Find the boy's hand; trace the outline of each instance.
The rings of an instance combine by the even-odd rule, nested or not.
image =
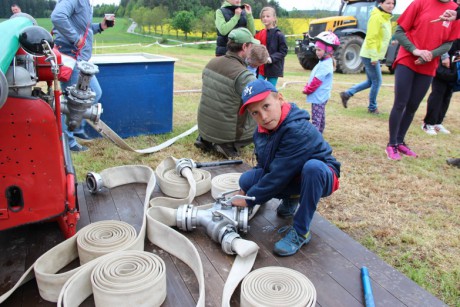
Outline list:
[[[236,199],[232,201],[232,205],[238,207],[247,207],[247,205],[246,200],[242,199]]]
[[[232,204],[233,206],[242,207],[247,207],[247,205],[246,200],[237,198],[237,199],[232,200]],[[234,195],[246,195],[246,193],[242,190],[241,189]]]

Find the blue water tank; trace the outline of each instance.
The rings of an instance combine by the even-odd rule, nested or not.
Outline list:
[[[109,54],[93,55],[91,62],[99,66],[99,73],[96,75],[102,89],[102,96],[101,100],[103,111],[101,118],[105,123],[121,137],[128,137],[141,135],[166,133],[172,131],[173,108],[173,94],[174,64],[176,59],[163,56],[145,53],[132,53],[128,54]],[[95,131],[89,134],[95,135]]]

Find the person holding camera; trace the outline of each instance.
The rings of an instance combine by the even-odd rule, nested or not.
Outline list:
[[[216,56],[222,56],[226,54],[227,50],[228,34],[234,29],[244,27],[248,29],[254,37],[255,33],[255,27],[254,18],[252,14],[252,7],[248,4],[241,4],[241,0],[226,0],[219,9],[216,10],[215,24],[217,29],[216,52],[215,51]]]
[[[51,20],[53,24],[53,28],[52,32],[55,36],[55,44],[60,52],[74,58],[78,61],[89,61],[92,55],[92,51],[93,37],[94,33],[102,33],[108,26],[105,17],[101,23],[92,23],[92,8],[89,0],[62,0],[58,1],[51,15]],[[76,152],[87,151],[88,148],[79,144],[75,138],[76,137],[89,142],[92,139],[83,131],[85,123],[84,120],[77,131],[72,132],[68,130],[65,120],[63,120],[63,130],[67,136],[70,150]],[[96,76],[92,76],[90,83],[91,90],[96,94],[95,103],[99,102],[102,95],[102,91]],[[79,74],[80,73],[76,65],[68,82],[61,82],[61,87],[63,91],[69,86],[77,83]]]

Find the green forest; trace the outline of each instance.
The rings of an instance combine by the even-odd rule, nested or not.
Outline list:
[[[94,7],[94,16],[99,17],[108,12],[115,12],[118,17],[127,17],[132,18],[138,15],[138,11],[148,11],[160,7],[167,12],[167,18],[172,18],[180,12],[187,12],[192,13],[195,18],[200,18],[208,11],[214,11],[221,6],[223,0],[177,0],[173,1],[167,0],[121,0],[119,6],[111,5],[98,5]],[[49,17],[56,3],[56,0],[2,0],[0,4],[0,18],[9,18],[11,15],[11,5],[16,4],[20,6],[23,12],[31,15],[36,18],[45,18]],[[279,17],[289,17],[293,18],[308,17],[322,17],[335,14],[334,12],[324,11],[303,11],[295,10],[289,12],[281,8],[277,0],[246,0],[244,3],[250,4],[253,10],[253,14],[257,19],[261,9],[265,6],[271,6],[275,8]]]
[[[105,13],[115,13],[118,18],[123,17],[128,18],[137,23],[140,33],[152,33],[164,35],[165,25],[169,26],[168,31],[172,29],[178,34],[180,31],[184,33],[186,41],[190,33],[197,33],[203,39],[211,35],[215,32],[215,12],[222,4],[224,0],[177,0],[173,1],[167,0],[121,0],[119,5],[110,4],[96,5],[93,9],[93,16],[97,18],[103,17]],[[0,18],[9,18],[11,15],[11,5],[16,4],[21,7],[22,12],[32,15],[35,18],[49,18],[56,4],[56,0],[16,0],[4,1],[0,4]],[[268,6],[275,8],[280,21],[285,18],[319,18],[333,15],[337,12],[323,11],[298,11],[300,10],[287,11],[281,7],[276,0],[246,0],[243,2],[251,5],[254,17],[258,18],[263,7]],[[281,21],[279,27],[283,30]]]

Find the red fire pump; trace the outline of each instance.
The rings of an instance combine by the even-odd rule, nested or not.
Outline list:
[[[0,31],[10,38],[7,47],[0,42],[0,54],[12,53],[11,58],[0,57],[0,68],[5,68],[7,72],[0,70],[0,231],[22,225],[43,221],[57,221],[64,236],[68,238],[75,234],[79,213],[76,192],[76,178],[67,140],[61,126],[61,112],[68,114],[67,118],[72,118],[75,125],[75,116],[72,116],[73,104],[77,104],[77,111],[82,121],[81,101],[78,96],[89,81],[87,77],[83,82],[80,74],[78,85],[68,88],[74,95],[69,94],[61,103],[60,83],[57,78],[61,59],[59,53],[53,49],[53,39],[45,29],[32,25],[23,18],[16,18],[0,23]],[[95,95],[89,88],[84,88],[84,104],[92,105]],[[40,87],[35,87],[38,81],[46,81],[47,91],[45,94]],[[90,78],[94,72],[89,73]]]

